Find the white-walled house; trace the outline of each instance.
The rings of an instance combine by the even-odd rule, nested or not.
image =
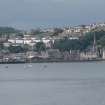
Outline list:
[[[47,46],[45,47],[51,47],[51,39],[47,38],[42,38],[42,42]]]
[[[98,57],[97,53],[96,53],[89,51],[85,53],[84,52],[80,53],[80,58],[84,60],[86,59],[86,60],[90,59],[94,59],[98,58]]]
[[[2,44],[6,47],[8,47],[12,44],[10,42],[6,42]]]
[[[104,59],[105,61],[105,49],[103,49],[102,59]]]
[[[32,37],[28,38],[24,37],[26,38],[14,38],[8,39],[8,43],[15,44],[13,45],[17,44],[15,45],[21,45],[26,44],[32,46],[39,42],[43,42],[46,46],[47,47],[51,47],[51,43],[52,39],[50,38],[42,37],[44,38],[38,38]]]
[[[18,45],[19,44],[20,45],[27,44],[31,46],[34,45],[33,41],[30,39],[23,38],[19,39],[20,38],[16,38],[14,39],[8,39],[8,42],[12,43],[10,44],[14,44]]]

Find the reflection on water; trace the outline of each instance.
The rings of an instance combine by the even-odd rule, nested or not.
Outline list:
[[[92,63],[57,63],[35,64],[31,64],[32,66],[30,67],[25,64],[4,65],[0,65],[0,101],[1,105],[105,105],[105,69],[104,71],[105,66],[105,62],[96,62]]]

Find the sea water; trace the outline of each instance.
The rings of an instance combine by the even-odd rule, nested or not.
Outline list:
[[[0,67],[0,105],[105,105],[105,62],[94,62],[88,63],[90,62],[84,63],[42,63],[30,64],[33,66],[28,66],[28,64],[1,64]]]

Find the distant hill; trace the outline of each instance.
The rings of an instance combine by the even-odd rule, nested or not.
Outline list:
[[[5,34],[18,33],[20,31],[16,29],[11,27],[0,27],[0,34]]]

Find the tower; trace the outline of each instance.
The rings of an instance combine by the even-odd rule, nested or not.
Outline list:
[[[94,31],[93,42],[93,52],[96,53],[97,53],[97,49],[96,38],[95,32]]]

